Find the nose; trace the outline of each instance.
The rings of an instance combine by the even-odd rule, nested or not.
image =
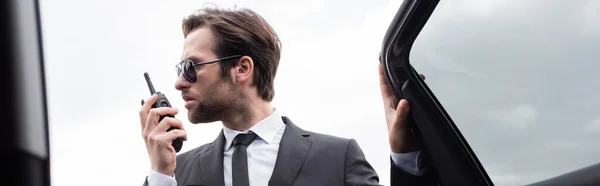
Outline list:
[[[183,75],[180,74],[176,80],[175,85],[175,89],[180,90],[178,91],[183,91],[181,90],[186,89],[190,87],[191,85],[191,83],[186,80],[183,76]]]

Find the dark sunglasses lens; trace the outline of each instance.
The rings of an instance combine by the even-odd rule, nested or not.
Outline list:
[[[177,65],[176,68],[176,72],[178,78],[181,74],[182,72],[182,66],[181,65]]]
[[[196,79],[196,72],[194,67],[193,66],[193,62],[189,60],[183,64],[183,75],[185,79],[191,83],[195,83]]]

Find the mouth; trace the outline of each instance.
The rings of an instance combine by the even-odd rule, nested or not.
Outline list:
[[[182,97],[185,102],[195,100],[193,97],[185,95],[182,95]]]

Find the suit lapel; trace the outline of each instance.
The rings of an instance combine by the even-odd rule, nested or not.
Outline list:
[[[273,173],[269,181],[269,186],[288,186],[292,185],[308,154],[312,143],[307,138],[309,134],[292,123],[285,115],[282,119],[286,125],[286,128],[282,137],[280,144],[277,158]]]
[[[207,149],[202,155],[198,156],[194,161],[192,170],[199,170],[197,171],[189,171],[195,175],[188,175],[188,178],[185,184],[191,186],[195,185],[218,186],[224,186],[223,156],[225,139],[224,135],[222,130],[217,138]]]

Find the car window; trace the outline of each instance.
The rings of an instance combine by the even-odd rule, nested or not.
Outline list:
[[[410,58],[415,69],[427,77],[427,83],[460,129],[496,185],[519,185],[531,183],[556,176],[576,169],[600,162],[600,114],[597,109],[600,104],[600,84],[598,72],[600,64],[595,62],[600,58],[600,1],[561,1],[557,0],[505,1],[496,0],[474,1],[448,1],[441,1],[414,44]]]

